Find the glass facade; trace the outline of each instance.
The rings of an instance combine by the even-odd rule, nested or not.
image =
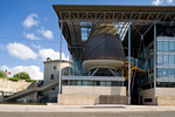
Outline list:
[[[169,86],[165,83],[173,83],[175,82],[175,40],[174,33],[171,33],[175,30],[173,29],[175,28],[171,27],[167,30],[167,25],[164,29],[164,26],[157,26],[157,47],[156,60],[157,80],[157,86],[162,86],[166,84],[165,86]],[[142,51],[140,52],[138,57],[137,59],[133,58],[131,58],[134,65],[146,71],[146,73],[144,74],[139,74],[139,78],[138,83],[142,87],[146,87],[146,89],[151,88],[153,87],[154,79],[154,39],[152,36],[151,42],[147,43],[146,47],[142,47]],[[80,47],[76,42],[76,47],[72,46],[70,47],[70,51],[72,58],[72,63],[71,67],[72,67],[71,71],[69,75],[86,76],[90,75],[84,71],[82,67],[83,56],[83,52],[84,48],[83,49],[83,44]],[[82,22],[80,23],[81,29],[81,40],[83,43],[86,42],[90,33],[92,26],[92,22]],[[115,27],[121,39],[125,36],[126,33],[128,28],[128,24],[120,22],[121,23],[115,23]],[[96,82],[95,84],[103,86],[111,86],[113,82],[107,82],[109,83],[103,82]],[[94,82],[84,82],[83,81],[83,85],[89,85],[89,83],[94,85]],[[75,84],[80,85],[78,84],[82,84],[82,82],[78,80]],[[174,86],[175,85],[168,85],[170,86]],[[74,84],[74,82],[73,83],[70,84]]]
[[[159,87],[175,87],[175,37],[174,28],[170,26],[167,26],[157,25],[157,35],[156,42],[157,46],[156,51],[156,79],[156,86]],[[146,74],[143,74],[138,77],[141,79],[138,79],[137,83],[141,88],[142,89],[148,89],[153,88],[154,84],[154,44],[153,40],[155,39],[152,39],[152,43],[151,41],[146,47],[146,49],[142,49],[142,51],[139,57],[139,62],[138,60],[139,66],[139,68],[144,69],[146,72]]]
[[[154,77],[154,55],[153,57],[154,53],[153,55],[154,51],[154,45],[153,41],[146,46],[148,47],[143,48],[140,54],[139,58],[138,67],[146,71],[145,72],[144,74],[140,74],[138,75],[138,79],[136,84],[139,85],[140,88],[143,89],[149,89],[153,87],[154,79],[153,81]]]
[[[75,81],[71,80],[73,81],[63,81],[63,85],[79,86],[107,86],[105,87],[111,86],[109,87],[114,86],[114,87],[117,86],[123,86],[124,84],[124,82],[120,81],[80,81],[82,80]]]
[[[82,39],[81,37],[83,43],[84,42],[87,40],[91,30],[91,28],[86,28],[82,27],[81,30],[81,35]]]
[[[158,36],[157,39],[157,85],[162,87],[163,86],[167,87],[168,86],[167,84],[175,82],[175,37],[165,36]],[[169,86],[171,86],[170,84]]]

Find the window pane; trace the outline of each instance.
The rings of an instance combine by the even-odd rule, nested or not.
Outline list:
[[[168,50],[168,42],[163,42],[163,50],[167,52]]]
[[[113,83],[112,81],[112,86],[118,86],[117,82],[115,80]]]
[[[164,55],[163,57],[163,61],[164,65],[168,65],[169,61],[168,63],[168,55]]]
[[[111,82],[106,82],[106,86],[111,86]]]
[[[163,49],[163,43],[162,42],[158,42],[157,46],[158,50],[158,51],[162,51]]]
[[[175,49],[175,43],[171,41],[169,43],[169,51],[174,51]]]
[[[157,70],[157,74],[158,78],[161,78],[163,74],[163,68],[158,68]]]
[[[100,84],[100,86],[105,86],[105,82],[103,81],[101,81]]]
[[[173,68],[171,68],[170,71],[170,76],[171,78],[175,78],[175,69]]]
[[[94,85],[94,82],[93,81],[89,81],[89,85],[92,86]]]
[[[163,56],[158,54],[157,57],[157,64],[162,64],[163,62]]]
[[[88,85],[88,81],[83,81],[83,85],[86,86]]]
[[[174,55],[170,55],[169,58],[169,65],[174,65]]]
[[[169,76],[169,69],[168,68],[164,68],[163,73],[163,77],[166,78]]]
[[[82,85],[83,84],[82,81],[78,81],[77,84],[78,85]]]
[[[77,81],[72,81],[71,84],[73,85],[77,85]]]

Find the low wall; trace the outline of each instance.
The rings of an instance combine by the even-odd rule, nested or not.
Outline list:
[[[126,96],[126,87],[104,87],[98,86],[100,87],[94,86],[63,86],[62,89],[62,94],[66,95],[65,94],[81,95],[115,95]]]
[[[58,95],[59,99],[58,97],[58,101],[59,105],[89,105],[104,104],[128,104],[127,100],[127,96],[113,96],[107,95],[109,96],[101,95]]]
[[[156,96],[170,97],[175,97],[175,88],[156,88]]]
[[[146,105],[153,105],[154,103],[154,89],[153,88],[151,89],[143,90],[139,92],[139,104],[140,104],[143,105],[141,104]],[[149,101],[149,99],[150,99],[153,101]],[[147,99],[148,101],[146,101]]]
[[[87,105],[104,104],[127,104],[126,87],[102,87],[84,86],[63,86],[62,89],[62,94],[60,95],[58,95],[58,103],[61,105]]]
[[[168,97],[158,96],[157,99],[157,105],[175,105],[175,97]]]
[[[156,100],[155,104],[160,105],[175,105],[175,95],[174,91],[175,93],[175,88],[156,88],[156,98],[155,102]],[[149,89],[140,91],[139,97],[140,101],[139,101],[140,103],[142,98],[142,104],[147,105],[153,105],[154,103],[154,89],[152,88],[153,89]]]
[[[59,105],[94,105],[95,104],[95,100],[98,99],[99,96],[97,95],[66,95],[62,94],[64,95],[58,95],[58,99],[59,97],[58,101]]]
[[[100,96],[99,96],[98,100],[95,101],[95,104],[128,104],[128,100],[127,96],[106,96],[102,95]]]

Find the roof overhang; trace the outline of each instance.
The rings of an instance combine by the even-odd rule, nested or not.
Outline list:
[[[175,21],[175,7],[173,6],[136,6],[118,5],[75,5],[53,5],[53,7],[55,10],[60,20],[88,21],[97,21],[95,20],[102,21],[121,21],[135,20],[158,21]]]
[[[175,26],[175,6],[137,6],[117,5],[66,5],[53,5],[53,7],[58,16],[59,22],[59,23],[63,22],[63,34],[69,45],[73,44],[74,42],[77,47],[78,44],[82,45],[84,44],[79,42],[81,39],[80,35],[79,37],[80,32],[78,31],[81,27],[82,26],[77,26],[77,24],[81,25],[81,22],[87,22],[91,23],[102,22],[109,22],[118,23],[122,22],[131,24],[144,34],[149,28],[151,26],[149,33],[149,35],[153,36],[153,28],[154,23],[159,24],[174,26]],[[137,46],[139,42],[140,36],[132,26],[132,48],[137,48]],[[123,42],[124,47],[127,47],[128,42],[127,37],[128,39],[127,32],[125,38]],[[148,39],[152,42],[153,37]],[[75,36],[71,36],[72,33]],[[144,42],[147,43],[147,40]],[[78,50],[77,48],[76,51]]]

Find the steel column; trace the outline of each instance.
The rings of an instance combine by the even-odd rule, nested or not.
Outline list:
[[[61,68],[62,58],[62,36],[63,26],[63,22],[61,19],[60,24],[61,22],[61,28],[60,37],[61,35],[60,40],[60,53],[59,66],[59,79],[58,90],[58,94],[61,94],[62,92],[62,72]]]
[[[131,78],[131,24],[129,21],[128,34],[128,104],[131,104],[131,96],[130,92]]]
[[[156,58],[157,50],[157,38],[156,40],[157,36],[157,31],[156,22],[154,22],[154,103],[156,106],[156,84],[157,74],[156,69],[157,65],[156,67],[157,56]]]

